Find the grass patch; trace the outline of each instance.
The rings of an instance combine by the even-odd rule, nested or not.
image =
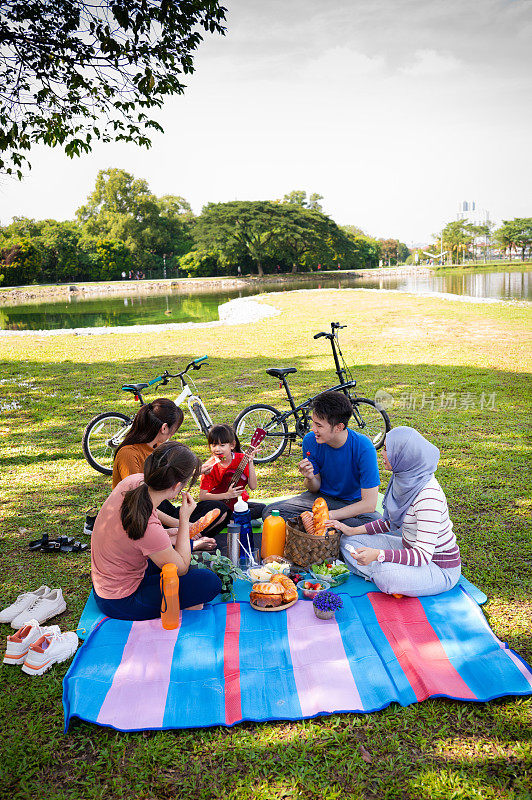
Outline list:
[[[85,423],[100,410],[131,410],[134,404],[118,391],[122,382],[144,380],[206,352],[210,363],[199,373],[198,386],[215,421],[230,421],[249,403],[262,400],[281,408],[286,404],[276,382],[263,371],[269,366],[294,365],[299,369],[289,382],[300,399],[331,384],[335,376],[326,342],[311,339],[334,318],[348,324],[341,341],[363,396],[372,397],[378,388],[393,395],[392,424],[413,424],[442,450],[438,476],[446,491],[463,558],[465,575],[487,592],[490,599],[484,610],[497,635],[532,662],[531,616],[530,453],[530,311],[524,305],[474,304],[360,290],[309,290],[264,297],[282,311],[281,315],[253,326],[97,336],[62,336],[0,339],[1,376],[0,389],[3,493],[0,603],[4,606],[18,593],[44,583],[63,587],[69,609],[59,621],[63,629],[75,627],[90,588],[90,555],[29,554],[26,542],[44,532],[80,536],[85,508],[102,502],[109,490],[109,480],[91,470],[81,456],[81,437]],[[229,729],[123,734],[75,722],[68,737],[62,735],[61,682],[68,665],[57,665],[41,679],[25,677],[18,669],[2,667],[4,740],[0,779],[5,796],[22,800],[44,791],[51,800],[71,798],[187,798],[239,800],[281,798],[491,798],[529,799],[532,782],[531,701],[510,698],[483,705],[434,700],[404,709],[394,706],[374,715],[338,715],[296,723],[245,724]],[[297,452],[259,469],[259,488],[268,494],[298,491]],[[204,456],[208,451],[187,420],[180,436]]]

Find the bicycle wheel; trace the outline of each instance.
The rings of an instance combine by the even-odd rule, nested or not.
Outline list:
[[[378,450],[384,443],[386,433],[391,429],[391,424],[388,415],[384,409],[379,409],[372,400],[364,398],[355,398],[353,401],[353,418],[352,427],[359,432],[367,436]]]
[[[115,450],[132,422],[131,418],[119,412],[106,412],[98,415],[89,422],[83,435],[82,446],[84,455],[91,467],[105,475],[111,475]],[[116,436],[120,437],[115,444],[110,443]]]
[[[255,404],[244,409],[236,418],[233,426],[242,444],[250,439],[257,427],[266,429],[266,436],[262,443],[259,451],[254,458],[254,463],[268,463],[274,461],[284,452],[289,436],[286,421],[277,419],[281,416],[279,411],[273,407],[265,404]]]

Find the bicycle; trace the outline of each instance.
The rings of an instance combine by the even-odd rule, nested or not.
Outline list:
[[[285,376],[298,372],[295,367],[265,369],[266,373],[280,380],[280,388],[284,388],[291,409],[283,412],[268,404],[262,403],[250,405],[241,412],[234,421],[234,428],[240,439],[245,441],[247,431],[252,432],[258,427],[265,428],[266,435],[260,450],[254,457],[255,463],[269,463],[280,457],[288,444],[292,445],[298,438],[302,439],[310,430],[311,422],[311,405],[317,394],[297,406],[294,400]],[[325,337],[330,341],[339,384],[323,391],[342,391],[351,401],[356,429],[370,438],[376,449],[380,449],[384,443],[386,433],[392,428],[388,415],[384,409],[371,400],[351,393],[356,384],[342,354],[338,337],[338,330],[348,327],[337,322],[331,322],[331,333],[321,332],[314,335],[314,339]],[[287,422],[292,416],[294,421],[294,429],[289,431]]]
[[[82,442],[83,453],[90,466],[104,475],[111,475],[115,452],[132,426],[134,417],[118,412],[99,413],[90,421],[85,429]],[[204,403],[197,393],[193,392],[186,376],[190,369],[199,370],[209,357],[205,355],[190,362],[183,371],[173,375],[167,371],[148,382],[122,385],[121,390],[134,394],[134,398],[142,407],[145,403],[142,394],[143,390],[154,385],[166,386],[171,379],[180,379],[182,390],[174,402],[178,407],[186,400],[189,411],[199,430],[206,436],[213,423]]]

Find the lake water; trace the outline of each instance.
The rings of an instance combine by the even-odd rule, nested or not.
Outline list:
[[[250,296],[265,292],[278,292],[304,288],[362,288],[403,291],[417,294],[442,293],[483,299],[532,301],[532,271],[507,270],[445,271],[429,274],[413,274],[400,276],[346,277],[317,276],[314,281],[294,279],[284,283],[262,284],[258,287],[212,293],[188,293],[178,292],[153,296],[108,297],[95,299],[73,299],[69,302],[34,304],[0,307],[0,330],[33,330],[92,327],[108,327],[175,322],[202,322],[218,320],[218,306],[234,298]]]

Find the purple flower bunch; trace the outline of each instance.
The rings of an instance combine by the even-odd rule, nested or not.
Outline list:
[[[343,602],[340,596],[329,591],[322,591],[317,594],[314,599],[313,604],[315,608],[321,611],[331,611],[335,612],[343,607]]]

